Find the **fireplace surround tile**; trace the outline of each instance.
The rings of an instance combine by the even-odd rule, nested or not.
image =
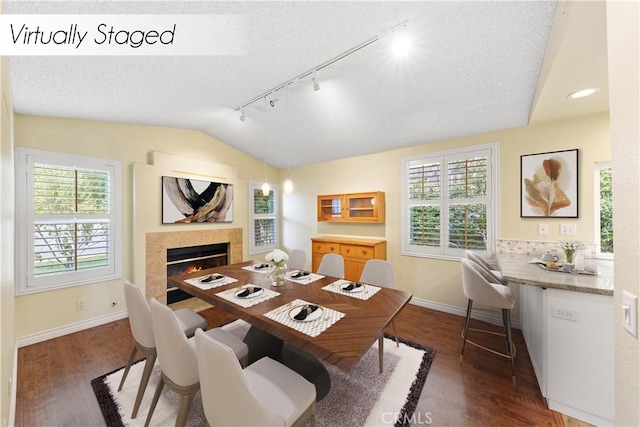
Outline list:
[[[162,303],[166,303],[166,277],[167,249],[216,243],[229,243],[229,264],[242,262],[243,255],[242,244],[242,228],[228,228],[228,229],[152,232],[146,233],[146,295],[148,299],[155,298]]]

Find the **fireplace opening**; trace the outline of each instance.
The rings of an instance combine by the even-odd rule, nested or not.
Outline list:
[[[225,243],[220,243],[204,245],[167,249],[167,277],[175,275],[183,274],[221,266],[228,264],[228,260],[229,242]],[[187,299],[193,296],[167,283],[167,304],[169,304]]]

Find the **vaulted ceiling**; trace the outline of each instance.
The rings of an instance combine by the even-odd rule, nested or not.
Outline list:
[[[520,126],[533,122],[607,110],[605,2],[549,2],[545,1],[507,2],[426,2],[230,1],[179,1],[171,2],[125,1],[38,2],[8,1],[6,13],[71,14],[240,14],[249,17],[249,52],[244,56],[120,57],[15,56],[10,61],[15,113],[198,129],[238,149],[281,169]],[[404,21],[409,21],[406,30],[413,40],[413,50],[404,58],[392,58],[385,43],[378,41],[317,72],[320,90],[314,92],[308,76],[276,92],[279,101],[272,107],[262,99],[245,107],[246,121],[240,121],[235,107]],[[567,100],[566,94],[586,86],[600,86],[601,92],[580,102]]]

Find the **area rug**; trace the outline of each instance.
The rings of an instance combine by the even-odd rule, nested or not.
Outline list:
[[[331,391],[317,404],[317,423],[318,427],[331,426],[363,426],[406,425],[414,413],[436,351],[401,339],[399,349],[393,339],[386,337],[384,344],[384,372],[379,375],[377,342],[350,372],[345,372],[329,364],[325,364],[331,378]],[[144,363],[139,362],[132,366],[122,391],[117,390],[124,368],[91,380],[92,385],[107,425],[135,427],[144,425],[155,387],[160,376],[160,366],[156,363],[137,417],[133,420],[130,417]],[[165,426],[174,424],[179,400],[178,396],[165,387],[152,417],[151,426]],[[201,397],[198,391],[189,414],[187,426],[204,426],[205,420]],[[248,327],[245,322],[237,321],[223,327],[242,338]]]

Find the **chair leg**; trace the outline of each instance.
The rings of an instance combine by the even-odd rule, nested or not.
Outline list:
[[[189,394],[185,394],[180,396],[180,400],[177,417],[175,423],[175,427],[185,427],[186,423],[190,409],[191,409],[192,403],[194,396],[194,392]]]
[[[127,377],[129,371],[134,359],[137,352],[137,348],[135,344],[135,342],[132,349],[123,374],[121,381],[117,390],[119,393],[123,387],[125,381]]]
[[[140,382],[131,417],[133,419],[135,419],[137,415],[143,396],[145,392],[157,357],[155,353],[152,353],[147,355],[143,372]]]
[[[465,324],[463,332],[463,339],[460,354],[460,362],[462,362],[462,360],[465,348],[468,332],[470,321],[472,309],[473,301],[469,298],[466,317]]]
[[[511,318],[509,309],[503,309],[503,316],[505,320],[505,325],[507,340],[508,352],[510,360],[512,373],[512,381],[515,386],[516,383],[515,368],[514,357],[513,348],[514,350],[513,343],[512,333],[511,326]]]
[[[392,328],[394,333],[395,339],[397,346],[398,347],[399,347],[399,343],[397,331],[395,321],[394,319],[392,322]]]
[[[383,364],[384,346],[383,348],[384,336],[382,335],[378,338],[379,356],[379,372],[383,374]]]
[[[151,403],[147,417],[145,423],[145,427],[148,427],[150,423],[153,414],[162,391],[164,387],[164,380],[161,375],[158,383]]]
[[[317,406],[315,400],[312,405],[312,411],[310,419],[310,423],[311,427],[316,427],[316,420]]]

